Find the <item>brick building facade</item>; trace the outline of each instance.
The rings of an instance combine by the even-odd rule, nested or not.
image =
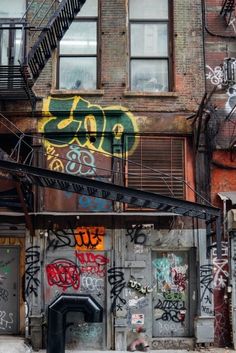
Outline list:
[[[220,13],[219,1],[206,1],[205,8],[202,1],[180,1],[98,0],[52,2],[36,0],[27,6],[23,0],[15,11],[5,3],[6,13],[0,13],[2,47],[0,67],[1,157],[0,266],[0,309],[5,315],[0,324],[0,334],[21,334],[29,338],[34,348],[46,347],[49,353],[54,352],[54,344],[61,353],[65,347],[78,350],[105,349],[127,350],[135,348],[137,338],[141,339],[141,349],[148,345],[153,349],[172,348],[189,349],[195,345],[207,344],[229,345],[231,338],[226,335],[218,341],[213,337],[220,327],[229,332],[228,314],[229,302],[225,304],[224,322],[215,319],[214,295],[218,306],[225,298],[229,269],[224,267],[224,290],[216,292],[218,287],[222,288],[221,273],[214,274],[214,266],[223,269],[219,261],[223,223],[220,224],[220,211],[208,202],[212,201],[221,207],[217,194],[222,191],[233,191],[233,167],[229,172],[227,189],[217,188],[219,175],[216,163],[210,165],[210,160],[218,162],[231,156],[227,146],[222,146],[223,152],[215,145],[210,148],[208,131],[213,132],[215,120],[209,120],[207,113],[215,103],[223,111],[228,87],[215,92],[208,97],[214,86],[218,87],[216,66],[224,59],[221,41],[209,33],[209,26],[222,21],[220,32],[234,31],[226,28]],[[17,31],[25,34],[27,39],[26,49],[19,64],[15,57],[21,36]],[[234,56],[233,39],[225,39],[229,57]],[[222,130],[213,138],[225,141]],[[226,116],[223,112],[218,120],[224,120]],[[223,238],[222,252],[227,246]],[[9,47],[16,49],[9,55]],[[231,139],[231,126],[227,135]],[[34,31],[43,27],[44,31]]]

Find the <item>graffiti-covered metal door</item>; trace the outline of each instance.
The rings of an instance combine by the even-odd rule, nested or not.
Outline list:
[[[191,256],[189,251],[158,251],[153,253],[152,261],[153,275],[153,283],[155,283],[153,294],[153,337],[186,337],[192,335],[192,326],[195,303],[196,292],[195,288],[196,284],[196,277],[193,273],[192,269],[193,265],[193,256]],[[190,297],[194,302],[190,304]],[[190,270],[191,272],[191,282],[190,279]]]
[[[17,334],[19,329],[19,248],[12,246],[1,246],[0,249],[0,334]]]

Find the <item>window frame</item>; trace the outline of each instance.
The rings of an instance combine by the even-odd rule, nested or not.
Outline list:
[[[170,146],[173,142],[173,140],[181,141],[182,147],[182,163],[181,161],[183,167],[182,171],[183,177],[182,176],[183,181],[182,183],[183,197],[179,197],[174,194],[172,195],[165,195],[167,196],[177,198],[181,200],[190,201],[194,201],[194,196],[192,196],[187,185],[186,180],[193,188],[193,182],[191,172],[191,170],[188,170],[191,162],[189,158],[190,156],[187,149],[188,145],[188,139],[184,136],[179,136],[171,135],[167,136],[163,135],[143,134],[134,135],[142,145],[145,145],[145,140],[150,142],[150,139],[160,140],[169,140]],[[135,153],[136,149],[139,149],[139,155],[141,160],[143,153],[143,147],[140,148],[138,143],[138,145],[134,151],[130,153],[128,150],[126,153],[125,178],[125,187],[137,188],[129,184],[129,173],[134,173],[129,168],[129,162],[132,167],[132,163],[137,164],[133,160],[132,154]],[[139,178],[142,184],[143,170],[145,171],[145,165],[148,169],[150,167],[145,163],[145,159],[143,159],[136,165],[140,167]],[[139,208],[126,204],[125,206],[125,210],[129,211],[133,210],[138,211],[136,210],[150,211],[150,209],[144,208],[145,209]],[[158,189],[151,191],[146,189],[141,183],[137,189],[149,192],[162,194]],[[131,135],[127,134],[124,141],[125,145],[128,144],[128,138],[135,137]],[[173,183],[173,178],[176,179],[174,174],[170,179],[169,186]],[[153,177],[158,174],[153,171]],[[170,175],[172,174],[169,172],[162,172]],[[170,159],[171,166],[174,160]],[[160,170],[158,169],[161,173],[163,168],[160,167]],[[174,188],[171,192],[175,193]],[[150,181],[151,179],[151,174],[150,175]],[[163,180],[163,185],[165,182]],[[151,169],[150,173],[152,173]],[[164,157],[164,150],[163,155]]]
[[[129,91],[134,92],[146,94],[144,93],[158,93],[169,92],[173,91],[173,84],[172,61],[172,55],[173,47],[172,43],[173,41],[172,30],[173,32],[172,2],[171,0],[167,0],[168,4],[168,19],[157,19],[153,18],[147,19],[136,19],[130,18],[130,2],[129,0],[128,13],[129,45],[129,72],[128,83]],[[160,23],[167,24],[167,56],[139,56],[131,55],[131,24],[158,24]],[[168,87],[168,91],[158,91],[160,92],[152,91],[148,91],[142,90],[144,91],[135,90],[132,88],[131,75],[131,62],[137,60],[163,60],[167,60],[167,70],[168,78],[167,76]]]
[[[86,23],[91,22],[96,24],[96,40],[97,38],[96,53],[94,54],[60,54],[60,44],[59,42],[58,49],[57,59],[56,80],[56,89],[58,90],[62,90],[71,91],[69,90],[86,91],[97,90],[100,86],[100,77],[98,68],[100,65],[99,49],[100,39],[99,35],[100,31],[100,0],[97,0],[98,4],[97,16],[81,16],[81,17],[77,15],[74,19],[71,24],[75,22],[82,22]],[[60,88],[60,59],[62,58],[96,58],[96,86],[93,88],[88,89],[78,88],[73,89],[67,88]]]

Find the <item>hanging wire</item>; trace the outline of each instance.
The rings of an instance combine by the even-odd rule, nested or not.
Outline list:
[[[20,163],[32,165],[34,149],[23,139],[27,137],[33,139],[48,140],[47,138],[37,133],[33,135],[24,133],[13,123],[2,114],[0,112],[0,116],[4,119],[5,123],[1,120],[0,123],[5,127],[19,139],[11,154],[12,157],[16,150],[17,152],[17,159],[18,164],[20,159],[21,145],[23,144],[29,148],[30,150],[25,159]],[[166,185],[172,195],[174,195],[166,179],[175,180],[184,184],[188,188],[196,195],[208,204],[212,206],[212,204],[195,190],[186,180],[180,177],[176,177],[158,170],[130,160],[126,158],[115,155],[113,157],[118,159],[123,162],[132,164],[143,168],[153,173],[149,176],[152,180],[154,172]],[[95,152],[104,156],[112,157],[110,153],[98,151],[87,147],[83,147],[83,149],[93,153]],[[79,162],[73,160],[73,162],[70,159],[60,156],[60,159],[67,161],[69,163],[74,163],[76,165],[80,165],[88,167],[88,164]],[[119,175],[124,176],[130,176],[135,175],[129,172],[118,171]],[[109,172],[109,174],[117,173],[117,171],[113,171],[109,169],[103,168],[96,168],[102,171]],[[54,139],[50,138],[51,143],[63,143],[65,142],[59,139]],[[41,152],[45,156],[55,157],[55,155],[45,152]],[[71,144],[70,146],[78,147],[78,144]],[[16,134],[14,130],[18,130]],[[6,124],[9,123],[10,127]],[[96,173],[95,172],[95,176],[98,176]]]

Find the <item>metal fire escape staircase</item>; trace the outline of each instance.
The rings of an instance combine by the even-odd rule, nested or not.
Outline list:
[[[0,65],[0,100],[29,100],[33,106],[36,101],[36,97],[32,87],[48,61],[51,57],[53,50],[57,47],[58,43],[62,38],[73,20],[82,7],[86,0],[61,0],[61,2],[54,0],[42,19],[37,25],[33,23],[33,19],[35,19],[45,1],[43,1],[41,6],[38,8],[37,13],[32,16],[30,23],[26,22],[35,1],[32,0],[23,18],[12,26],[0,24],[0,40],[3,35],[4,31],[12,31],[21,30],[23,39],[21,43],[21,47],[26,47],[26,39],[34,39],[34,43],[30,43],[31,49],[27,52],[22,49],[18,65],[15,62],[7,65]],[[46,24],[43,22],[49,17]],[[8,50],[10,53],[11,49],[9,46]],[[39,35],[35,34],[39,31]],[[53,12],[51,16],[49,14]]]
[[[234,11],[235,11],[235,0],[223,0],[222,6],[221,8],[220,15],[223,16],[227,24],[228,25],[229,25],[230,21]]]
[[[174,214],[196,218],[205,221],[206,225],[207,245],[208,255],[213,244],[216,243],[218,257],[220,257],[221,251],[221,216],[220,209],[203,204],[188,201],[128,187],[113,184],[93,179],[67,173],[63,173],[43,168],[40,168],[32,165],[33,159],[33,149],[27,144],[23,146],[25,134],[17,129],[18,140],[11,156],[8,156],[3,150],[0,154],[0,177],[5,178],[10,176],[18,185],[18,191],[26,219],[26,223],[32,234],[34,233],[30,216],[30,205],[28,197],[31,191],[31,186],[36,185],[45,188],[50,188],[83,195],[100,198],[132,205],[138,208],[145,208],[160,212],[167,212],[174,215]],[[1,123],[11,131],[15,128],[12,123],[1,114]],[[23,160],[21,158],[21,148],[30,152],[28,152]],[[39,138],[42,144],[42,137],[41,135],[35,139]],[[110,172],[117,174],[117,171]],[[16,154],[16,158],[12,157]]]

